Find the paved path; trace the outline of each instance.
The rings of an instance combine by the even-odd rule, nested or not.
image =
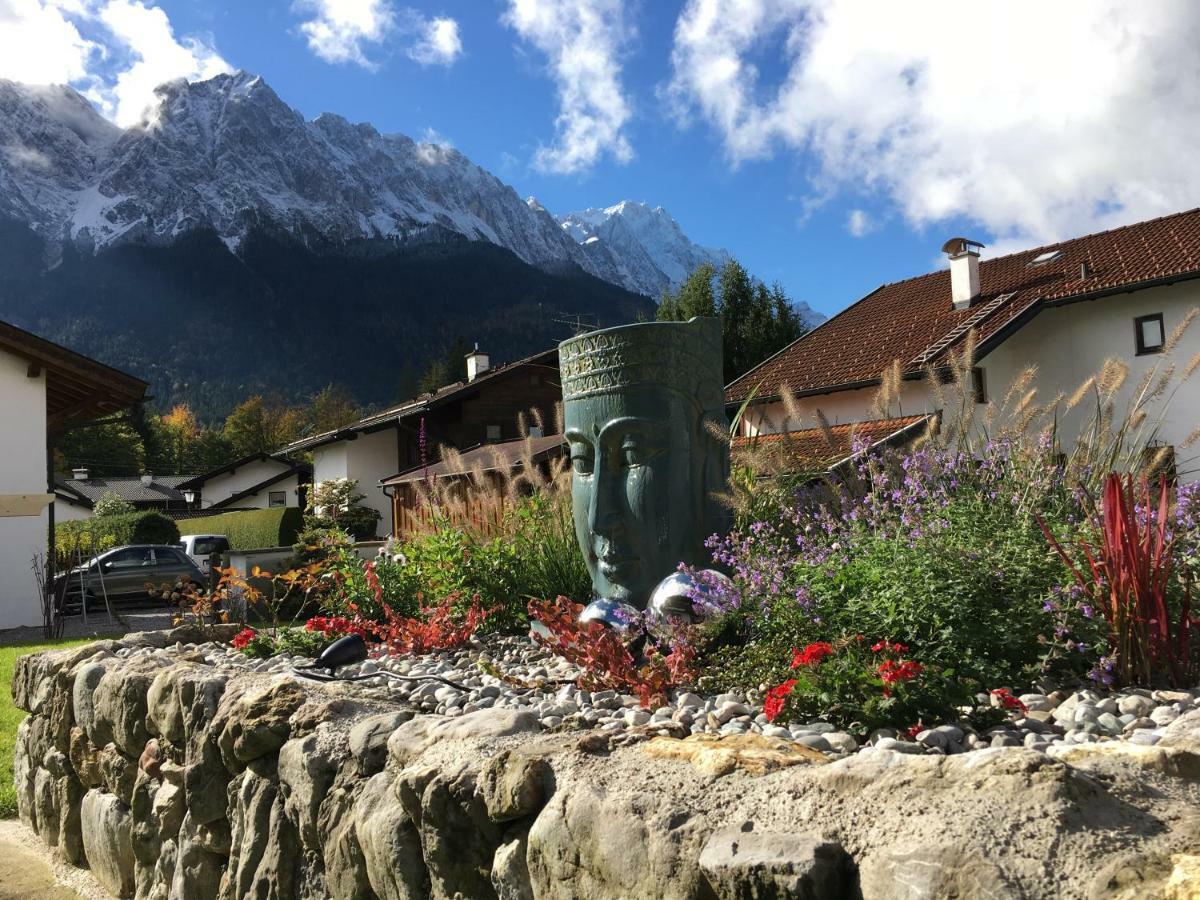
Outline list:
[[[53,860],[49,852],[31,830],[18,820],[0,820],[0,900],[97,900],[112,900],[87,871]]]
[[[90,613],[86,626],[79,615],[66,618],[63,638],[95,637],[99,638],[118,637],[128,632],[170,629],[173,611],[161,608],[143,608],[135,607],[114,610],[113,623],[109,624],[107,614],[102,611]],[[41,627],[25,627],[0,631],[0,645],[39,643],[44,640]]]

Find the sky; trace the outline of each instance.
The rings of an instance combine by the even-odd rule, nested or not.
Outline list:
[[[476,0],[0,0],[0,77],[36,83],[70,83],[122,126],[140,121],[160,81],[182,77],[195,80],[238,68],[258,74],[307,118],[326,112],[454,147],[557,214],[631,199],[665,207],[695,242],[727,249],[757,276],[830,316],[877,286],[937,268],[943,241],[958,234],[986,243],[985,258],[1200,205],[1200,4],[1190,0],[976,0]]]

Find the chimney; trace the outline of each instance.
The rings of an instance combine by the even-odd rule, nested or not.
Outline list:
[[[154,478],[152,474],[148,473],[142,475],[140,480],[143,485],[147,487],[152,486]]]
[[[984,245],[979,242],[960,237],[950,239],[944,244],[942,249],[950,259],[952,299],[955,310],[967,310],[980,293],[979,266],[979,251]]]
[[[488,354],[480,351],[477,342],[474,349],[466,355],[467,378],[468,382],[473,381],[480,375],[488,371],[490,366],[490,362]]]
[[[89,469],[85,467],[77,467],[72,470],[73,479],[77,481],[87,481],[89,477]]]

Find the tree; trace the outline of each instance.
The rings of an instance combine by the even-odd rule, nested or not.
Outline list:
[[[736,260],[730,260],[718,271],[708,264],[702,264],[688,276],[677,292],[665,291],[657,313],[658,321],[685,321],[695,316],[720,316],[723,328],[724,380],[729,383],[802,335],[806,329],[778,283],[769,289],[751,276]]]
[[[465,358],[472,348],[469,342],[459,336],[441,356],[430,363],[418,384],[418,393],[435,392],[442,387],[464,379],[466,374],[465,365]]]
[[[361,411],[347,388],[338,384],[329,384],[312,398],[309,409],[309,416],[315,434],[330,431],[360,419]]]
[[[273,453],[297,439],[302,433],[305,417],[302,411],[285,405],[279,398],[274,397],[266,399],[256,394],[236,407],[225,420],[223,434],[235,457],[248,456],[257,453]]]
[[[55,450],[55,469],[66,474],[76,467],[88,468],[90,475],[97,477],[140,475],[145,469],[146,449],[141,436],[128,422],[115,422],[106,424],[78,428],[68,431],[59,438]]]

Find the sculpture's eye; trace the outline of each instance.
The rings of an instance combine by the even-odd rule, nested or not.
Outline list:
[[[576,474],[583,475],[589,475],[593,473],[594,461],[593,456],[589,449],[583,446],[579,446],[571,450],[571,462],[573,470]]]
[[[627,439],[622,445],[621,450],[622,462],[627,467],[637,467],[645,464],[648,460],[651,454],[647,452],[646,448],[635,441]]]

